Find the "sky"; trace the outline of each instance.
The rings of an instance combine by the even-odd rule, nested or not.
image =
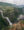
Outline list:
[[[19,5],[24,5],[24,0],[0,0],[0,2],[5,2],[14,4]]]

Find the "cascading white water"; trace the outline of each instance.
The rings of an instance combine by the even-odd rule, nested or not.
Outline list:
[[[6,18],[9,23],[9,25],[13,25],[12,24],[8,17]]]
[[[8,17],[4,17],[3,15],[3,11],[1,10],[0,10],[2,18],[6,19],[9,23],[9,25],[13,25],[12,24]]]

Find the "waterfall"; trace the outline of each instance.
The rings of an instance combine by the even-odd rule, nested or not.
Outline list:
[[[9,23],[9,25],[13,25],[12,24],[8,17],[6,18]]]
[[[13,25],[12,24],[8,17],[4,17],[3,15],[3,11],[0,10],[2,18],[6,19],[9,23],[9,25]]]

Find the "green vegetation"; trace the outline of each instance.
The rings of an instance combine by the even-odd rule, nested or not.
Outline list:
[[[22,22],[22,24],[24,24],[24,20],[20,22]]]
[[[23,14],[22,9],[23,8],[19,8],[13,7],[16,5],[6,3],[2,3],[1,1],[0,6],[0,7],[3,11],[4,16],[5,16],[9,17],[10,21],[14,23],[15,23],[16,20],[17,22],[17,18],[19,14]],[[0,14],[0,21],[1,19],[0,24],[1,27],[0,28],[3,30],[7,27],[8,29],[9,27],[8,28],[9,24],[6,20],[7,19],[3,19],[1,16]],[[21,22],[24,24],[24,21]]]

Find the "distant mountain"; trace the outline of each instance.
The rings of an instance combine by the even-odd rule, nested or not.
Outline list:
[[[24,6],[24,5],[17,5],[18,8],[23,8]]]
[[[16,4],[7,3],[3,2],[0,2],[0,5],[3,6],[11,6],[16,7]]]
[[[19,8],[23,8],[24,6],[24,5],[18,5],[9,3],[1,2],[0,1],[0,6],[9,6]]]

